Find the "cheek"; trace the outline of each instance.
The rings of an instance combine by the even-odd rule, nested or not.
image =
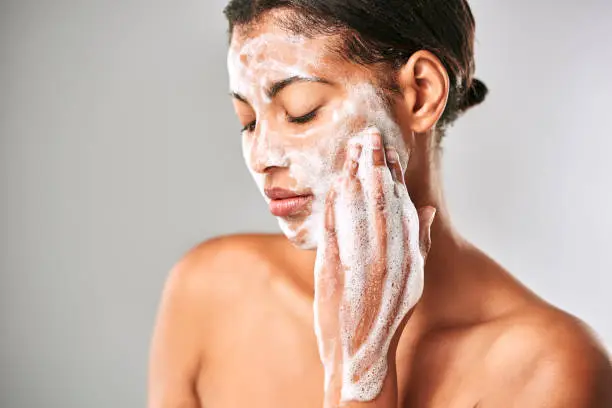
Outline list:
[[[253,167],[252,162],[253,159],[251,154],[252,150],[252,139],[245,135],[242,135],[242,148],[243,156],[246,166],[253,178],[260,191],[263,193],[265,182],[265,178],[264,174],[256,172]],[[264,198],[268,201],[267,197],[264,194]]]
[[[243,158],[245,162],[250,171],[252,168],[251,164],[251,160],[252,142],[243,132],[241,141],[242,143],[242,148]]]
[[[327,112],[325,117],[320,119],[320,123],[315,126],[309,127],[307,130],[292,137],[288,140],[288,144],[292,150],[297,150],[320,157],[320,161],[326,164],[329,170],[340,170],[343,165],[345,157],[345,151],[347,143],[353,136],[366,127],[367,119],[359,115],[349,115],[344,108],[341,106]]]
[[[349,116],[345,114],[336,113],[337,119],[330,127],[328,134],[328,140],[323,143],[326,147],[325,151],[321,153],[327,158],[330,167],[333,172],[340,173],[346,160],[348,142],[361,132],[367,126],[367,120],[359,115]]]
[[[290,153],[290,176],[300,188],[310,188],[318,200],[323,200],[332,183],[341,173],[346,155],[346,146],[352,135],[345,126],[337,123],[326,126],[324,132],[313,133],[308,140],[302,140],[301,144],[294,146]]]

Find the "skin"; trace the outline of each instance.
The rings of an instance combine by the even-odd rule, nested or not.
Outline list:
[[[407,194],[397,152],[387,148],[386,161],[380,133],[369,134],[373,141],[372,148],[366,150],[359,142],[350,147],[343,174],[327,195],[325,214],[325,233],[320,243],[315,266],[315,333],[319,341],[319,350],[326,376],[326,406],[337,406],[340,401],[371,401],[381,392],[388,368],[387,360],[394,334],[422,292],[422,272],[429,245],[429,231],[434,213],[432,207],[425,207],[421,215],[422,228],[414,224],[419,220]],[[344,211],[347,205],[351,208],[362,208],[373,222],[374,228],[369,238],[362,230],[355,230],[352,224],[342,225],[336,221],[337,213]],[[372,183],[372,195],[364,194],[361,177],[368,178]],[[393,246],[392,239],[398,233],[405,246]],[[342,246],[341,239],[368,245]],[[390,217],[402,218],[400,223],[388,223]],[[384,176],[392,175],[393,183],[384,183]],[[398,205],[400,211],[392,212],[394,200]],[[366,168],[362,177],[358,176],[359,168]],[[420,235],[419,240],[411,239],[411,233]],[[339,234],[343,228],[349,229],[348,234]],[[370,155],[371,162],[359,158]],[[383,302],[384,297],[390,298],[390,305]],[[336,207],[337,201],[343,201],[344,206]],[[399,259],[400,263],[394,264],[391,259]],[[353,256],[346,256],[348,252],[354,252]],[[391,286],[384,284],[391,281]]]
[[[360,112],[342,117],[342,132],[333,121],[333,111],[342,112],[343,102],[354,97],[349,91],[363,82],[380,84],[378,67],[364,68],[336,58],[327,51],[335,38],[328,37],[305,39],[299,48],[274,22],[284,12],[275,10],[248,31],[235,30],[230,50],[238,56],[248,42],[267,34],[286,39],[285,45],[261,50],[263,57],[283,65],[295,65],[295,54],[314,50],[318,64],[301,63],[304,73],[329,80],[330,84],[309,82],[291,83],[268,101],[243,88],[244,97],[233,102],[243,127],[257,121],[252,134],[242,134],[247,167],[266,185],[318,191],[298,169],[319,155],[332,158],[325,168],[330,182],[305,212],[281,221],[288,238],[278,235],[249,235],[222,237],[200,244],[189,252],[171,271],[164,291],[151,346],[149,382],[149,408],[234,407],[560,407],[612,407],[612,369],[609,358],[584,323],[544,302],[513,278],[506,270],[461,236],[452,224],[442,190],[440,153],[435,144],[435,126],[445,108],[450,83],[444,67],[432,53],[416,52],[397,74],[402,91],[394,96],[390,114],[400,130],[400,141],[392,131],[373,131],[382,146],[375,150],[358,137],[371,124]],[[376,358],[360,360],[365,365],[381,357],[388,363],[374,401],[341,401],[348,382],[340,373],[379,321],[387,328],[379,336],[389,347],[378,347]],[[343,315],[348,308],[344,274],[365,263],[342,255],[346,236],[364,240],[374,255],[364,272],[366,300],[356,325]],[[367,238],[339,221],[345,208],[364,208],[375,222]],[[396,272],[402,301],[383,314],[381,278]],[[404,245],[389,252],[384,249],[394,225],[400,225]],[[316,119],[298,126],[287,121],[287,115],[298,118],[320,104],[324,105]],[[320,216],[321,231],[311,227],[317,200],[324,204]],[[274,150],[282,149],[288,160],[266,165]],[[423,289],[407,283],[421,274],[426,278]],[[318,251],[306,251],[296,248],[316,241]],[[292,151],[312,151],[313,157],[292,156]],[[377,194],[363,194],[367,182]],[[388,211],[395,199],[401,212]],[[266,75],[266,68],[254,69],[257,77]],[[403,265],[393,273],[393,260]]]

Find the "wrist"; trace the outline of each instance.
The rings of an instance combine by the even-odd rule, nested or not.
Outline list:
[[[398,399],[397,390],[397,376],[395,368],[395,364],[390,363],[387,367],[386,373],[383,379],[383,383],[369,383],[365,382],[362,386],[369,387],[380,390],[373,399],[366,401],[348,400],[342,401],[343,385],[350,387],[355,384],[343,384],[342,368],[334,367],[331,371],[326,370],[326,377],[327,381],[325,395],[325,401],[324,408],[396,408]]]

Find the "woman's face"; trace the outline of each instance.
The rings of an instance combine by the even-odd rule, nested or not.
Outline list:
[[[382,133],[385,145],[396,147],[402,164],[406,165],[407,155],[400,128],[392,118],[383,100],[377,92],[374,76],[370,70],[343,60],[325,50],[330,41],[338,41],[330,37],[308,38],[289,34],[272,23],[263,22],[244,36],[235,31],[228,55],[228,65],[231,91],[234,97],[234,107],[243,127],[242,142],[245,161],[284,233],[296,245],[305,249],[316,249],[323,225],[323,211],[326,195],[331,185],[341,172],[348,142],[353,140],[368,144],[368,132],[375,127]]]

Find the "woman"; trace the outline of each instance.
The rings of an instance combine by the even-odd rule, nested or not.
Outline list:
[[[232,0],[226,9],[231,35],[228,64],[234,108],[242,125],[244,158],[285,236],[254,235],[225,237],[206,242],[191,250],[170,274],[162,301],[151,349],[150,408],[206,407],[611,407],[612,371],[608,357],[581,322],[544,302],[511,277],[508,272],[464,239],[452,225],[442,191],[440,144],[445,130],[462,112],[485,99],[486,85],[473,77],[474,19],[465,0],[392,1],[368,0]]]

